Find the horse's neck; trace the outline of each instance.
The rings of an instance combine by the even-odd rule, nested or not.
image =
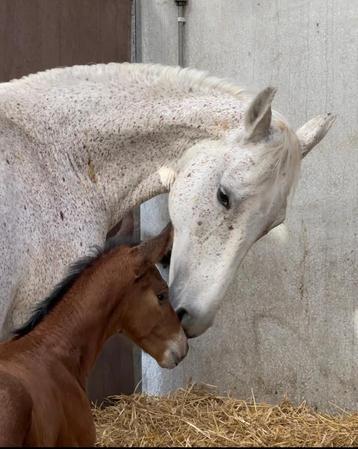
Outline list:
[[[48,163],[52,173],[75,170],[85,188],[92,195],[94,190],[107,213],[109,228],[116,224],[128,210],[157,194],[168,191],[168,184],[161,176],[161,168],[175,167],[183,152],[200,140],[212,137],[217,138],[239,122],[242,105],[237,99],[230,95],[207,92],[195,95],[176,91],[164,90],[153,93],[150,86],[143,85],[141,89],[131,87],[128,83],[123,87],[98,83],[98,87],[90,89],[84,84],[67,88],[52,86],[51,91],[37,92],[36,104],[20,102],[18,108],[29,109],[20,114],[22,118],[21,126],[26,128],[29,135],[35,132],[34,139],[42,142],[49,153]]]
[[[170,98],[165,101],[153,99],[150,103],[144,100],[133,108],[121,111],[114,120],[115,112],[109,112],[108,119],[111,126],[93,127],[95,131],[92,136],[86,139],[85,145],[88,152],[87,159],[82,160],[82,167],[88,171],[88,160],[91,159],[97,183],[108,212],[110,227],[116,224],[124,215],[127,211],[156,195],[168,191],[170,187],[170,180],[166,179],[165,172],[175,173],[178,163],[184,152],[200,140],[212,137],[217,138],[236,117],[215,109],[218,107],[218,101],[205,109],[203,105],[207,99],[203,98],[194,100]],[[78,134],[85,137],[85,131]]]

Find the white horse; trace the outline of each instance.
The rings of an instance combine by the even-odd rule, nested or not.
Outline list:
[[[255,97],[236,85],[195,70],[152,65],[112,63],[50,70],[0,85],[0,225],[1,229],[0,246],[2,255],[0,265],[0,325],[3,337],[26,320],[35,304],[46,296],[55,283],[63,277],[67,264],[87,252],[89,246],[103,243],[107,232],[132,208],[157,194],[169,191],[169,212],[175,231],[170,272],[171,299],[189,337],[199,335],[211,325],[226,288],[246,253],[253,243],[284,220],[287,198],[298,177],[301,159],[323,138],[334,120],[329,114],[312,119],[295,133],[278,113],[270,111],[275,90],[268,87]]]

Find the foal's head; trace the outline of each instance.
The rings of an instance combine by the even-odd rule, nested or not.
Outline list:
[[[80,327],[89,320],[97,325],[100,331],[105,329],[103,336],[105,340],[118,331],[122,331],[144,350],[157,360],[160,366],[173,369],[185,356],[188,350],[187,339],[179,320],[168,299],[168,288],[155,266],[168,251],[172,244],[172,228],[168,225],[159,236],[135,246],[119,243],[118,238],[109,241],[104,249],[99,249],[96,254],[80,260],[72,266],[68,276],[58,284],[50,296],[40,303],[27,323],[15,332],[17,338],[30,334],[43,320],[44,327],[38,331],[47,334],[52,331],[54,323],[60,323],[64,327],[73,325],[73,321],[68,319],[68,314],[73,312],[73,308],[69,307],[70,302],[77,304],[76,325],[81,336],[86,332],[93,332],[93,326]],[[98,314],[99,308],[102,313]]]
[[[164,368],[174,368],[185,356],[188,350],[187,340],[178,318],[169,301],[168,287],[155,266],[170,249],[172,242],[172,226],[168,226],[155,238],[144,242],[137,246],[131,248],[130,253],[134,262],[134,278],[126,292],[122,301],[124,311],[122,315],[122,329],[129,337],[145,351],[155,358],[159,365]]]

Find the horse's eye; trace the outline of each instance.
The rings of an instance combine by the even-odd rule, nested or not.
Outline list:
[[[227,209],[231,208],[230,207],[229,196],[223,191],[221,187],[220,186],[217,192],[217,198],[220,204],[221,204]]]

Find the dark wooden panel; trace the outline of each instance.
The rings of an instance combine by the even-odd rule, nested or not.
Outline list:
[[[131,24],[131,0],[0,0],[0,81],[5,81],[42,70],[59,66],[116,61],[121,62],[130,60]],[[140,351],[133,351],[133,345],[123,337],[118,335],[108,341],[98,359],[88,381],[88,393],[91,400],[101,402],[108,395],[132,392],[139,377],[140,365]]]
[[[135,376],[133,358],[133,344],[124,335],[118,334],[109,339],[98,357],[96,364],[89,377],[87,384],[88,397],[99,405],[109,396],[119,394],[129,394],[133,392],[135,388]]]
[[[52,67],[80,64],[130,60],[131,0],[0,0],[0,81],[5,81]]]

